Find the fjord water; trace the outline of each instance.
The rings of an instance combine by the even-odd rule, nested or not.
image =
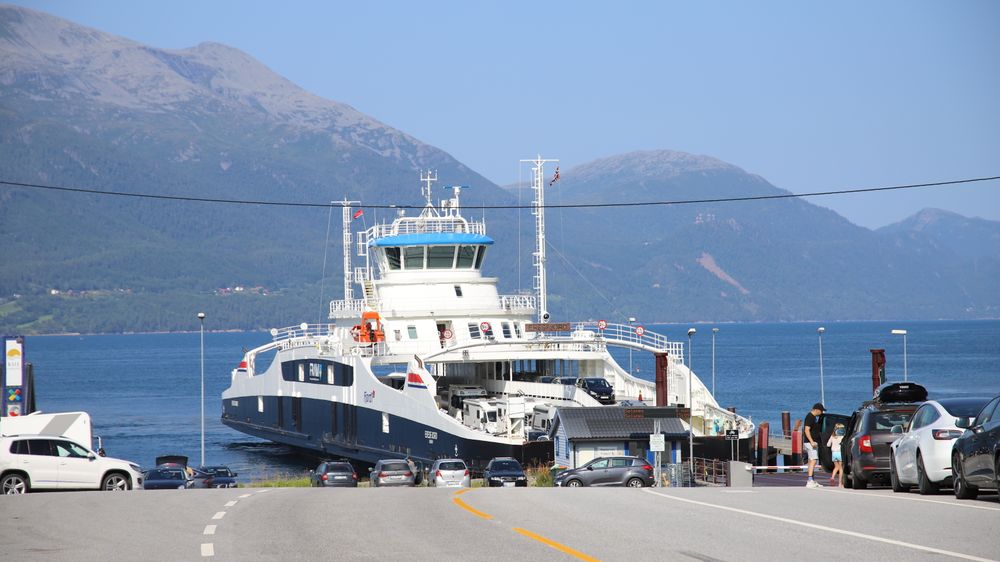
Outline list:
[[[194,333],[28,337],[25,344],[26,360],[35,365],[38,409],[49,412],[84,410],[92,415],[95,435],[101,435],[109,455],[151,466],[157,454],[186,454],[194,465],[200,458],[200,333]],[[848,322],[823,324],[823,360],[826,403],[829,411],[847,413],[871,395],[870,348],[886,349],[888,381],[903,381],[903,337],[889,334],[892,329],[907,329],[907,365],[910,380],[926,385],[932,397],[1000,394],[1000,321]],[[733,406],[756,422],[770,421],[773,427],[780,426],[780,411],[789,409],[797,420],[820,398],[818,323],[783,323],[779,324],[718,324],[715,355],[716,395],[721,406]],[[221,392],[229,385],[230,372],[240,360],[243,350],[271,341],[267,332],[205,333],[205,431],[207,464],[228,464],[246,480],[282,474],[300,475],[315,462],[284,447],[233,431],[220,423]],[[711,325],[696,324],[692,355],[694,370],[711,389]],[[653,379],[653,360],[650,354],[633,352],[633,369],[641,378]],[[687,342],[687,325],[645,325],[673,340]],[[625,369],[630,362],[627,349],[612,352]]]

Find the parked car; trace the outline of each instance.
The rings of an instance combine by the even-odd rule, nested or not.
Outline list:
[[[936,493],[941,485],[950,486],[952,481],[951,457],[953,441],[964,433],[955,425],[958,420],[972,420],[989,401],[989,397],[974,398],[952,398],[928,401],[918,408],[907,426],[894,426],[890,431],[899,438],[891,444],[890,469],[890,481],[894,492],[903,492],[916,485],[921,494]]]
[[[143,487],[146,490],[173,489],[188,489],[194,487],[194,480],[191,475],[181,468],[157,468],[149,470],[145,473]]]
[[[565,470],[558,473],[554,481],[555,485],[561,487],[604,486],[620,486],[637,487],[652,486],[654,482],[653,466],[643,458],[631,456],[621,457],[598,457],[576,469]]]
[[[405,486],[412,487],[416,485],[416,476],[414,471],[405,460],[393,459],[383,459],[376,462],[375,466],[371,469],[370,478],[371,485],[374,487],[395,486]]]
[[[964,433],[954,441],[952,456],[952,469],[954,477],[954,492],[957,499],[974,499],[981,488],[997,490],[1000,499],[1000,396],[996,396],[984,407],[973,420],[959,420],[958,427],[965,429]]]
[[[124,460],[101,456],[89,449],[65,437],[41,435],[0,436],[0,491],[4,494],[24,494],[36,489],[98,489],[112,491],[119,491],[143,488],[143,475],[139,466]]]
[[[205,466],[195,469],[196,472],[205,475],[204,482],[204,487],[211,488],[238,488],[236,478],[238,475],[225,466]]]
[[[509,457],[498,457],[490,460],[485,469],[483,474],[484,482],[488,487],[527,487],[527,478],[523,469],[518,461]]]
[[[853,414],[846,425],[846,433],[841,444],[843,467],[842,484],[857,489],[864,489],[871,483],[890,484],[890,445],[899,435],[891,433],[893,426],[907,425],[915,411],[927,398],[927,390],[917,383],[886,383],[877,389],[873,400],[864,402]]]
[[[580,378],[576,381],[576,386],[583,389],[591,396],[603,404],[615,404],[614,390],[612,386],[607,380],[602,377],[586,377]]]
[[[470,487],[471,483],[470,470],[464,461],[460,459],[438,459],[432,465],[428,482],[428,486],[443,487]]]
[[[320,463],[316,469],[311,472],[310,480],[313,487],[357,487],[358,483],[358,476],[356,471],[352,465],[346,461],[335,461],[329,460]]]
[[[558,377],[552,382],[566,385],[576,385],[577,377],[567,376],[562,377]]]

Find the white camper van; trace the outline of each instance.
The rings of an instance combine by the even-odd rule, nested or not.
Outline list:
[[[79,444],[92,448],[99,453],[103,452],[99,436],[97,447],[94,447],[91,419],[87,412],[70,412],[46,414],[39,411],[25,416],[7,417],[0,418],[0,436],[25,435],[48,435],[65,437]]]

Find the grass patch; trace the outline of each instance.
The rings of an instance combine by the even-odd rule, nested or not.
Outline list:
[[[539,466],[528,467],[525,471],[528,478],[528,484],[532,487],[552,487],[554,480],[551,471],[548,466],[538,465]]]
[[[240,484],[240,487],[247,487],[256,488],[273,487],[277,488],[284,487],[309,487],[311,484],[309,476],[276,475],[276,476],[262,480],[258,480],[252,481],[246,484]]]

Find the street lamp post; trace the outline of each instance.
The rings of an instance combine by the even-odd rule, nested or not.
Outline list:
[[[820,402],[825,405],[824,371],[823,366],[823,359],[822,336],[825,331],[825,328],[821,326],[817,330],[819,341],[819,355],[820,377],[821,393]]]
[[[713,326],[712,331],[712,394],[718,402],[718,398],[716,397],[715,376],[715,341],[716,335],[719,331],[719,328]]]
[[[687,334],[689,339],[688,354],[688,387],[689,392],[688,397],[689,419],[689,463],[692,482],[694,477],[693,439],[693,373],[692,350],[692,340],[693,336],[696,332],[696,328],[689,328]]]
[[[907,347],[906,342],[907,334],[907,330],[903,329],[894,329],[890,331],[892,335],[903,335],[903,344],[904,366],[904,382],[908,382],[907,361]]]
[[[204,320],[206,316],[204,312],[199,312],[197,316],[200,320],[201,364],[201,397],[200,401],[201,411],[201,466],[205,466],[205,427],[204,396],[205,392],[204,381]]]
[[[633,375],[633,362],[632,349],[630,346],[629,351],[629,375]],[[634,330],[631,329],[636,319],[635,317],[628,317],[628,321],[630,328],[630,332],[633,332],[629,336],[634,335]]]

